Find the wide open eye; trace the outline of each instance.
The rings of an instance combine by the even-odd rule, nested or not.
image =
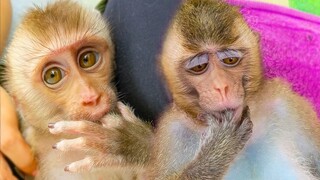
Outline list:
[[[48,69],[43,73],[43,78],[44,82],[50,86],[50,85],[54,85],[61,81],[62,80],[64,76],[64,72],[61,68],[57,67],[52,67]]]
[[[85,69],[92,67],[99,61],[100,57],[99,53],[94,51],[85,51],[87,52],[83,52],[80,56],[79,59],[79,63],[80,67],[84,68]]]
[[[186,70],[194,74],[198,74],[197,75],[204,73],[207,69],[209,64],[208,65],[209,60],[209,56],[206,52],[205,54],[201,54],[196,56],[189,61],[186,66]]]
[[[229,50],[221,51],[217,52],[217,56],[220,61],[221,61],[223,65],[230,67],[234,67],[234,66],[238,65],[238,64],[240,61],[242,57],[242,53],[240,51],[228,49]]]

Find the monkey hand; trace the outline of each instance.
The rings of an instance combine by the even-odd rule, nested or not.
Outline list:
[[[204,137],[201,141],[201,147],[205,147],[206,144],[215,145],[215,148],[227,149],[231,148],[232,149],[237,149],[237,151],[241,150],[250,137],[252,132],[252,123],[249,116],[249,109],[247,106],[243,111],[241,117],[237,118],[234,113],[234,111],[228,110],[221,112],[219,117],[211,115],[206,115],[206,119],[209,125],[209,127]]]
[[[237,119],[232,111],[226,111],[222,112],[220,117],[218,118],[212,115],[205,115],[204,118],[209,124],[208,128],[206,132],[201,140],[199,150],[194,159],[187,169],[182,173],[182,179],[197,179],[201,178],[208,179],[222,179],[228,168],[230,164],[234,159],[238,153],[242,150],[245,144],[251,136],[252,130],[253,125],[249,117],[249,110],[247,106],[243,112],[241,117]]]
[[[75,150],[84,152],[86,156],[84,159],[74,162],[65,167],[65,171],[76,172],[88,171],[95,168],[102,167],[133,167],[142,168],[146,165],[150,158],[151,144],[153,136],[152,127],[146,124],[136,117],[130,108],[122,103],[118,103],[118,107],[120,111],[120,114],[110,113],[101,120],[102,125],[89,121],[61,121],[49,125],[49,129],[51,133],[56,134],[64,133],[65,134],[75,134],[81,136],[74,139],[62,140],[52,147],[61,151],[71,151]]]

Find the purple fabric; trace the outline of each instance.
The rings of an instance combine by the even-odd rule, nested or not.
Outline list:
[[[320,17],[300,12],[292,9],[264,3],[249,1],[239,1],[237,2],[230,2],[240,5],[242,8],[242,12],[250,26],[261,35],[263,62],[264,62],[265,76],[269,78],[278,77],[282,77],[292,84],[292,88],[299,94],[307,98],[314,106],[320,118]]]

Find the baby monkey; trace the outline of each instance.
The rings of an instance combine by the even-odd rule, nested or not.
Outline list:
[[[177,12],[167,33],[161,56],[160,63],[177,111],[184,112],[189,119],[182,118],[174,114],[160,122],[155,139],[161,141],[155,143],[156,152],[153,158],[156,163],[154,170],[155,174],[177,175],[182,174],[183,179],[228,179],[232,180],[307,179],[320,179],[320,127],[319,120],[310,103],[292,91],[288,84],[279,79],[266,80],[263,76],[261,57],[259,46],[259,38],[256,33],[252,31],[239,11],[239,7],[233,6],[221,0],[185,0]],[[220,113],[228,109],[234,112],[236,120],[247,105],[250,110],[250,118],[253,124],[252,135],[241,151],[241,143],[233,143],[233,147],[228,145],[236,140],[235,138],[216,139],[223,143],[222,147],[208,153],[209,146],[203,146],[202,139],[202,133],[210,134],[211,127],[194,120],[201,114],[211,114],[217,117],[221,117]],[[209,165],[192,169],[190,163],[197,162]],[[213,158],[220,154],[232,154],[233,150],[235,155],[217,159]],[[188,169],[197,170],[193,175]],[[223,126],[219,131],[225,131]]]
[[[16,31],[6,56],[5,87],[14,99],[23,123],[23,132],[27,140],[33,149],[39,163],[39,171],[35,178],[42,179],[136,179],[144,167],[138,166],[148,160],[148,154],[144,153],[140,154],[139,148],[149,149],[148,144],[135,143],[138,147],[131,147],[131,154],[126,153],[125,142],[118,140],[122,136],[129,136],[131,141],[136,141],[137,136],[134,131],[124,130],[120,133],[115,127],[122,123],[135,122],[132,128],[143,126],[146,141],[152,134],[151,128],[144,124],[134,116],[130,108],[121,103],[117,103],[115,88],[111,82],[113,75],[114,61],[113,63],[114,47],[111,40],[109,28],[98,11],[85,9],[75,2],[64,0],[47,5],[44,9],[36,7],[28,11]],[[108,166],[108,168],[102,168],[87,172],[69,173],[76,170],[89,169],[94,166]],[[64,128],[60,128],[62,123]]]

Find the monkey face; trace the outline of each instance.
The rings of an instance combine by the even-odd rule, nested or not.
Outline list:
[[[9,85],[12,87],[11,92],[16,98],[19,111],[23,118],[35,127],[39,127],[43,129],[47,127],[48,122],[53,122],[61,120],[83,120],[98,121],[106,114],[115,109],[116,97],[115,89],[111,83],[113,71],[113,46],[108,43],[105,38],[91,36],[74,42],[52,50],[44,55],[38,56],[33,54],[32,58],[27,57],[23,59],[15,57],[10,59],[9,69],[12,76],[9,80]]]
[[[201,113],[219,114],[219,112],[227,109],[236,111],[241,113],[247,98],[258,89],[261,81],[261,64],[259,52],[258,38],[254,32],[250,29],[241,15],[237,7],[230,6],[222,1],[208,0],[186,0],[193,3],[186,3],[181,6],[168,31],[161,56],[161,67],[168,84],[168,87],[176,104],[194,117]]]
[[[37,67],[34,78],[37,83],[36,86],[42,89],[40,93],[45,92],[46,99],[50,99],[50,101],[45,104],[54,104],[61,114],[65,115],[66,118],[73,120],[78,120],[82,119],[96,121],[102,117],[107,113],[113,110],[116,99],[114,89],[110,82],[112,77],[112,66],[110,53],[106,42],[91,39],[81,43],[77,43],[63,49],[56,50],[41,61]]]
[[[11,95],[15,97],[16,103],[20,114],[26,122],[40,129],[47,129],[48,122],[54,122],[64,120],[85,120],[96,121],[106,114],[114,109],[114,105],[116,100],[115,89],[111,83],[113,67],[113,54],[114,50],[108,26],[98,11],[88,10],[70,1],[60,1],[62,2],[50,4],[42,9],[36,7],[28,11],[17,28],[12,41],[8,49],[7,60],[6,77],[8,80],[5,85]],[[68,9],[67,14],[65,9]]]
[[[183,62],[181,67],[184,67],[184,71],[182,70],[180,76],[190,87],[194,93],[193,96],[197,96],[199,108],[208,113],[217,113],[227,109],[241,112],[243,107],[245,93],[242,80],[245,73],[243,70],[243,52],[236,50],[228,49],[226,50],[206,52],[197,55]]]

